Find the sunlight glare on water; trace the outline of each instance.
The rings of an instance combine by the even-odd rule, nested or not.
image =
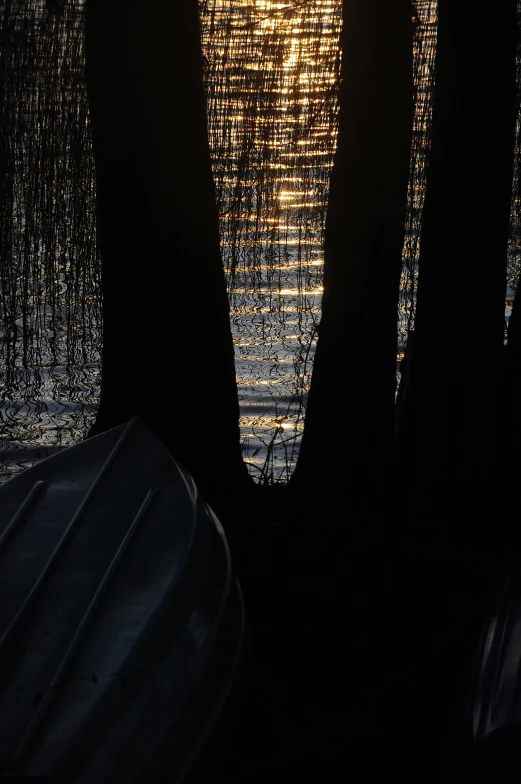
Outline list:
[[[287,481],[294,467],[300,441],[321,309],[324,229],[329,178],[335,146],[340,55],[341,0],[304,0],[290,3],[267,0],[199,0],[211,153],[220,220],[222,253],[228,284],[240,405],[243,454],[256,480]],[[100,268],[95,239],[94,174],[83,69],[84,0],[65,3],[58,18],[44,0],[26,0],[25,5],[12,4],[16,34],[3,49],[6,95],[15,95],[19,131],[12,139],[13,215],[7,233],[11,242],[11,273],[1,276],[3,317],[0,321],[0,413],[2,428],[0,451],[9,455],[0,480],[44,456],[43,451],[82,440],[96,415],[100,387],[101,313]],[[414,319],[419,227],[425,179],[426,144],[424,130],[430,124],[435,0],[416,0],[420,23],[415,38],[415,83],[418,87],[409,209],[398,325],[400,356]],[[52,106],[57,97],[70,123],[58,122],[52,111],[41,114],[41,107]],[[336,422],[342,417],[342,393],[331,405],[337,408]],[[21,56],[25,68],[23,81],[19,80]]]
[[[240,405],[243,454],[255,479],[286,480],[294,467],[302,431],[305,400],[311,374],[322,295],[323,235],[329,175],[335,146],[336,91],[340,62],[338,44],[341,21],[340,0],[291,4],[261,0],[210,0],[202,3],[203,48],[207,65],[209,133],[221,220],[222,253],[228,279]]]

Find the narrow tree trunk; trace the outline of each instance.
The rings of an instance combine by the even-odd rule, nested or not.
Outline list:
[[[210,500],[222,491],[228,496],[236,483],[247,483],[247,473],[240,454],[237,393],[227,295],[219,245],[218,222],[208,143],[197,0],[146,0],[87,0],[86,68],[97,182],[98,238],[102,258],[104,313],[102,394],[93,435],[138,414],[192,473]]]
[[[3,337],[5,341],[4,353],[6,378],[15,363],[16,319],[16,305],[14,301],[13,288],[15,284],[12,278],[13,236],[14,188],[15,161],[12,153],[13,139],[16,127],[16,96],[11,73],[12,62],[8,56],[15,32],[12,16],[12,1],[5,3],[0,22],[0,146],[0,309],[1,313]]]
[[[438,31],[431,156],[423,219],[414,348],[411,359],[411,382],[401,435],[402,459],[416,471],[418,490],[426,507],[454,504],[441,490],[450,487],[464,504],[494,474],[498,453],[498,415],[502,375],[507,244],[512,175],[516,97],[515,65],[516,47],[516,0],[500,0],[488,14],[469,0],[438,0]]]
[[[331,487],[342,477],[342,493],[371,481],[389,469],[393,445],[394,401],[396,378],[397,314],[413,116],[412,53],[412,8],[410,0],[343,0],[342,58],[338,142],[331,179],[326,226],[324,284],[321,323],[308,401],[302,447],[295,475],[295,488],[316,481]]]
[[[502,475],[504,491],[509,494],[517,485],[521,471],[521,424],[519,416],[519,412],[521,397],[521,294],[518,287],[515,297],[508,325],[508,340],[505,358],[505,395],[503,403],[501,424],[502,428]],[[514,514],[515,530],[519,529],[517,515]],[[521,531],[515,535],[517,543],[521,543]]]

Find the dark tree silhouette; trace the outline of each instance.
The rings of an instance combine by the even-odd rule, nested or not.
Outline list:
[[[519,479],[521,464],[521,424],[519,420],[519,402],[521,398],[521,295],[518,287],[513,304],[508,326],[508,341],[505,354],[504,396],[500,422],[502,430],[502,436],[500,440],[503,462],[501,467],[504,481],[504,487],[508,493],[511,488],[515,487]],[[521,536],[517,535],[517,541],[521,542]]]
[[[343,490],[350,482],[352,489],[372,477],[377,484],[389,468],[393,449],[394,397],[396,379],[397,313],[413,115],[412,52],[412,6],[409,0],[343,0],[342,58],[338,144],[333,166],[326,224],[324,286],[321,323],[306,414],[302,445],[293,485],[302,488],[313,478],[326,483],[342,476]],[[342,411],[336,416],[334,403],[342,389]]]
[[[218,221],[209,153],[197,0],[164,3],[159,0],[87,0],[86,69],[96,171],[98,238],[102,259],[104,315],[102,388],[99,412],[92,435],[138,414],[192,473],[204,494],[217,508],[238,484],[249,485],[240,450],[238,419],[239,415],[228,302],[219,246]]]
[[[464,504],[479,486],[493,488],[492,478],[498,457],[498,421],[502,376],[507,243],[512,181],[516,102],[516,0],[500,0],[491,13],[479,12],[472,0],[438,0],[438,33],[431,155],[423,218],[415,333],[410,359],[410,385],[400,436],[402,457],[414,466],[422,505],[436,508],[438,499],[445,507],[449,498],[439,490],[450,486]]]

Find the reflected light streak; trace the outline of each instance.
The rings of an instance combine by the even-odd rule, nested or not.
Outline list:
[[[270,453],[272,475],[282,477],[286,463],[295,463],[303,414],[302,399],[309,385],[322,293],[323,239],[328,183],[336,139],[331,123],[336,111],[335,85],[338,79],[338,40],[341,18],[341,0],[299,4],[266,0],[205,0],[208,16],[203,22],[203,46],[209,67],[208,125],[221,225],[222,256],[227,272],[241,412],[240,423],[246,461],[259,467]],[[249,409],[255,404],[255,417]]]

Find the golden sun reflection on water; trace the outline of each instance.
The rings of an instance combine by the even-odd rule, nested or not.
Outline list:
[[[338,43],[341,18],[341,0],[291,4],[266,0],[207,0],[202,18],[204,52],[210,67],[208,78],[209,129],[220,215],[223,259],[227,270],[241,414],[242,451],[255,477],[287,480],[296,459],[303,421],[303,406],[310,378],[322,292],[323,233],[329,175],[335,143],[336,91],[339,67]]]
[[[342,0],[205,0],[200,0],[210,143],[220,220],[223,257],[228,278],[245,458],[257,477],[286,480],[295,464],[313,358],[322,292],[323,236],[328,183],[336,137],[336,93],[340,62],[338,43]],[[52,213],[68,231],[35,250],[29,265],[25,213],[16,208],[13,221],[16,267],[23,271],[25,296],[26,272],[36,289],[26,297],[31,367],[20,359],[23,340],[5,331],[2,346],[13,346],[14,396],[3,387],[4,431],[20,447],[27,441],[47,446],[73,443],[86,432],[95,415],[99,392],[101,335],[98,260],[93,252],[94,223],[93,172],[89,155],[76,160],[74,142],[55,157],[51,147],[43,154],[59,188]],[[402,287],[400,330],[405,334],[413,318],[418,218],[421,209],[426,155],[422,129],[430,123],[428,94],[432,87],[433,57],[428,51],[435,26],[424,22],[423,48],[416,58],[418,93],[414,148],[416,157],[411,220]],[[74,17],[74,34],[55,40],[57,63],[73,63],[71,72],[60,71],[57,90],[70,118],[82,116],[81,150],[90,150],[85,99],[78,99],[84,71],[79,37],[83,0],[64,4],[60,18]],[[40,98],[51,99],[54,86],[46,96],[32,89],[32,76],[27,94],[32,100],[20,109],[21,126],[35,130],[11,140],[20,168],[13,184],[18,204],[42,186],[38,165],[27,167],[27,153],[39,160],[46,129],[38,122]],[[36,17],[34,35],[22,34],[29,70],[39,80],[29,50],[49,45],[51,39]],[[13,11],[26,33],[32,28],[23,3],[13,3]],[[85,202],[76,199],[75,176],[85,177]],[[415,0],[416,9],[434,9],[434,0]],[[74,139],[73,122],[64,124],[64,139]],[[76,173],[62,186],[63,164]],[[81,267],[81,277],[71,282],[70,271]],[[22,289],[12,290],[14,312]],[[70,96],[63,92],[63,76],[71,87]],[[44,207],[32,215],[38,225]],[[44,2],[32,3],[43,10]]]
[[[256,476],[274,481],[288,479],[296,459],[320,316],[324,227],[329,177],[336,140],[336,104],[341,58],[339,47],[342,0],[319,0],[293,3],[264,0],[202,0],[203,42],[207,64],[208,114],[214,174],[220,212],[223,259],[227,270],[241,410],[244,455]],[[413,77],[416,91],[416,112],[414,122],[408,214],[398,320],[399,350],[403,352],[414,318],[420,217],[423,203],[428,142],[425,130],[430,126],[435,46],[436,0],[414,0],[415,21]],[[245,353],[252,347],[253,334],[258,352],[255,359]]]

